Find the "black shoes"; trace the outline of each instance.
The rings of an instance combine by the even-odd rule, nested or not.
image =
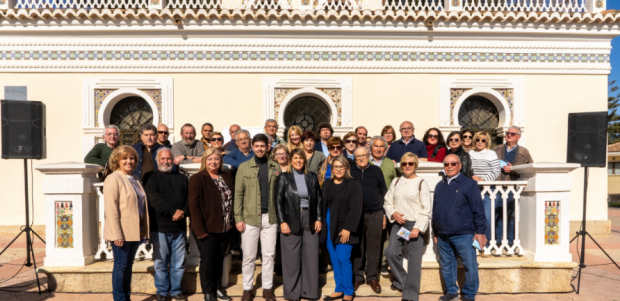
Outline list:
[[[178,301],[186,300],[186,297],[185,296],[181,294],[176,294],[178,295],[174,295],[173,294],[172,299]]]
[[[166,300],[166,296],[161,296],[163,295],[156,294],[156,300],[159,301],[164,301]]]
[[[402,290],[397,288],[397,287],[392,284],[390,288],[392,289],[390,290],[402,292]]]
[[[227,301],[231,301],[232,299],[231,297],[227,295],[225,290],[217,290],[216,295],[218,300]]]
[[[381,267],[380,275],[381,274],[383,276],[389,276],[389,273],[387,265],[385,265]]]
[[[326,301],[332,301],[342,299],[344,296],[344,294],[342,294],[336,297],[326,296],[324,296],[323,300]]]
[[[217,299],[216,299],[214,294],[212,293],[205,293],[204,296],[204,301],[217,301]]]

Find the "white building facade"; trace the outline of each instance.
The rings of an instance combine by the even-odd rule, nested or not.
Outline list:
[[[330,122],[338,136],[364,124],[372,135],[379,135],[385,124],[397,127],[403,120],[413,121],[419,139],[427,128],[437,127],[445,134],[471,125],[476,111],[493,120],[486,125],[500,141],[507,128],[515,124],[523,130],[521,144],[529,149],[535,162],[566,162],[568,113],[607,110],[607,77],[610,71],[610,40],[620,33],[620,15],[605,10],[605,0],[533,1],[526,5],[509,0],[491,1],[428,0],[412,1],[341,0],[191,1],[73,1],[70,5],[54,1],[0,0],[0,82],[2,86],[28,86],[28,99],[45,102],[47,110],[47,158],[33,164],[82,161],[87,152],[101,139],[104,125],[125,123],[131,114],[140,123],[167,124],[173,141],[179,141],[180,126],[189,122],[198,127],[208,121],[222,132],[234,123],[250,128],[261,128],[266,118],[276,118],[281,129],[303,119],[311,123]],[[0,227],[13,227],[24,223],[22,161],[2,159]],[[607,219],[607,175],[605,169],[591,168],[590,175],[588,219],[590,233],[608,233],[611,225]],[[571,171],[570,221],[576,223],[581,217],[583,169]],[[46,224],[41,172],[34,172],[33,185],[34,221],[37,226]],[[129,126],[123,139],[137,139]]]

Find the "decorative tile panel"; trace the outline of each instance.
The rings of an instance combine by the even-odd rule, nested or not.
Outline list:
[[[596,0],[596,8],[603,8],[603,0]]]
[[[560,202],[558,201],[545,201],[545,245],[559,245],[559,224]]]
[[[336,108],[337,112],[332,112],[332,114],[337,113],[337,126],[341,126],[342,122],[342,89],[328,89],[318,88],[316,89],[328,95],[331,99]],[[274,91],[274,119],[278,121],[279,114],[281,109],[281,105],[284,99],[285,99],[293,92],[301,88],[275,88]]]
[[[74,248],[73,241],[73,207],[71,201],[57,201],[55,209],[56,223],[56,248]]]
[[[292,62],[296,61],[315,62],[412,62],[481,63],[556,63],[560,64],[569,63],[610,63],[610,54],[588,53],[522,53],[462,52],[391,51],[284,51],[210,50],[92,50],[2,50],[0,54],[0,61],[154,61],[242,61],[265,62]]]
[[[469,90],[472,90],[469,88],[462,89],[458,88],[460,89],[450,89],[450,125],[454,125],[454,117],[453,119],[454,111],[454,107],[456,103],[463,94]]]
[[[118,89],[95,89],[94,91],[95,95],[94,100],[95,98],[95,111],[94,113],[95,127],[99,127],[99,122],[98,118],[99,114],[99,111],[103,102],[107,97],[109,94],[117,90]]]
[[[511,127],[514,123],[514,90],[512,89],[493,89],[496,91],[501,94],[506,101],[509,105],[510,111],[510,125]]]
[[[159,123],[162,123],[162,100],[161,89],[141,89],[139,90],[147,94],[152,100],[155,104],[157,108],[159,119]]]

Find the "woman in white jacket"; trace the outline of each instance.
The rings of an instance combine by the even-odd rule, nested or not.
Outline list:
[[[426,181],[416,175],[415,171],[418,166],[419,161],[417,156],[410,152],[406,152],[401,159],[400,166],[404,175],[393,181],[385,197],[384,208],[386,214],[391,222],[396,223],[391,229],[389,245],[385,253],[394,278],[391,289],[402,291],[402,300],[419,300],[422,257],[424,253],[424,233],[428,230],[431,216],[431,196],[429,187]],[[408,257],[408,273],[404,270],[403,265],[402,250],[406,240],[397,234],[402,227],[411,232],[407,243]]]

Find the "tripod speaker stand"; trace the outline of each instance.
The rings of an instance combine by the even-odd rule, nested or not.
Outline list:
[[[43,243],[47,243],[30,227],[28,195],[28,180],[27,163],[27,159],[24,159],[24,168],[25,200],[25,206],[26,224],[18,235],[0,252],[0,257],[24,232],[26,235],[26,252],[27,256],[25,266],[29,267],[34,265],[35,274],[37,282],[38,292],[41,293],[40,281],[38,275],[36,271],[36,261],[33,248],[34,236],[38,237]]]

